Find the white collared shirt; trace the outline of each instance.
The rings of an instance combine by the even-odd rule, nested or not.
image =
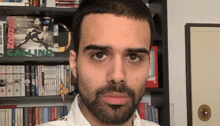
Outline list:
[[[80,111],[78,100],[79,94],[77,94],[74,101],[71,106],[71,108],[67,116],[65,116],[55,121],[48,122],[40,125],[38,126],[91,126],[89,122],[86,119],[81,112],[81,109]],[[133,118],[134,126],[159,126],[159,125],[153,122],[148,121],[140,119],[139,115],[137,111],[135,111]]]

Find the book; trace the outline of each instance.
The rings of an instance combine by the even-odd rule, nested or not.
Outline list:
[[[20,77],[21,81],[21,87],[20,92],[21,90],[21,96],[25,96],[25,91],[26,93],[25,88],[25,65],[21,65],[20,68],[20,72],[21,74],[20,75],[21,79]]]
[[[145,103],[141,102],[140,101],[138,109],[139,115],[141,119],[144,119],[144,110],[143,106],[144,108],[144,104]]]
[[[30,108],[23,108],[24,110],[24,121],[25,125],[23,126],[29,126],[29,114],[28,109]]]
[[[152,46],[150,52],[150,68],[148,78],[146,84],[146,88],[157,88],[159,87],[158,82],[158,61],[157,50],[157,46]]]
[[[23,3],[13,2],[0,2],[0,6],[25,6],[25,3],[21,2]]]
[[[16,121],[15,108],[12,108],[12,126],[15,126]]]
[[[48,113],[49,115],[48,111],[48,107],[44,107],[43,109],[44,117],[43,115],[44,121],[44,123],[49,121],[48,118]]]
[[[39,125],[39,108],[37,106],[35,109],[35,116],[36,120],[35,118],[36,122],[35,121],[36,125]]]
[[[7,31],[8,34],[6,43],[4,44],[6,45],[5,50],[5,56],[9,57],[14,56],[18,57],[19,56],[23,57],[23,56],[27,57],[42,56],[54,56],[53,49],[54,51],[54,43],[53,28],[53,24],[54,20],[49,17],[44,17],[24,16],[8,16],[7,18],[7,22],[8,26]]]
[[[12,119],[11,121],[12,115],[11,111],[12,109],[11,108],[7,108],[6,110],[5,108],[6,113],[5,117],[6,115],[6,123],[5,121],[6,125],[4,126],[11,126],[12,124]]]
[[[29,126],[32,126],[33,124],[33,112],[32,108],[28,108],[28,122]]]
[[[5,97],[6,95],[6,84],[5,71],[5,65],[0,65],[0,97]]]
[[[5,126],[6,124],[6,109],[0,109],[0,126]]]
[[[14,96],[14,92],[13,85],[14,85],[13,78],[13,66],[11,65],[6,65],[6,95],[7,97],[11,97]]]
[[[3,21],[0,21],[0,57],[3,57],[4,53],[4,24],[7,22]]]
[[[21,94],[21,90],[20,92],[21,85],[20,87],[21,83],[21,81],[20,70],[21,72],[20,67],[21,69],[20,65],[13,65],[13,73],[14,77],[13,75],[14,79],[14,96],[20,96]]]
[[[30,86],[31,90],[31,96],[36,96],[36,82],[35,69],[35,65],[30,65],[30,70],[31,68],[30,72],[31,76],[30,82],[31,81],[30,85],[32,86]]]
[[[29,65],[25,65],[25,96],[30,96],[30,89],[31,91],[30,84],[31,86],[30,82],[31,84],[30,78],[31,80],[30,70],[30,66]]]

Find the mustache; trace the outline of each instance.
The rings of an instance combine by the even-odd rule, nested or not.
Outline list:
[[[118,84],[114,83],[115,84],[111,83],[109,84],[108,84],[104,87],[99,88],[96,93],[96,96],[98,96],[102,94],[115,92],[118,93],[125,93],[130,97],[134,98],[135,96],[135,94],[133,90],[128,87],[127,87],[125,83],[116,83]]]

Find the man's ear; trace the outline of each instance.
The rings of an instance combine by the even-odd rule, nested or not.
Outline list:
[[[70,53],[69,64],[71,68],[73,76],[76,78],[77,78],[76,64],[76,59],[77,61],[76,57],[77,59],[76,52],[72,50],[70,50]]]

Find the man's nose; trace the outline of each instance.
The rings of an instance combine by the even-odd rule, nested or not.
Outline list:
[[[110,63],[111,68],[110,66],[109,69],[107,76],[107,82],[111,82],[118,83],[125,82],[127,81],[126,74],[126,70],[125,61],[122,61],[124,60],[120,57],[122,56],[116,56]]]

